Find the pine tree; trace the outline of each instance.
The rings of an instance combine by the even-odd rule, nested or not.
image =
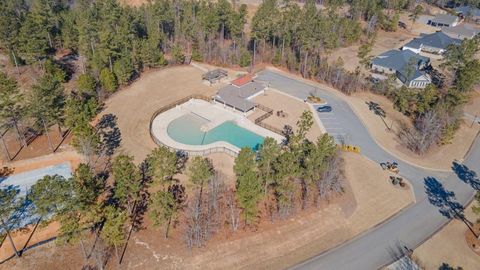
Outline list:
[[[118,83],[114,73],[109,70],[110,69],[105,68],[101,70],[100,77],[101,78],[99,78],[101,86],[108,92],[112,93],[116,91],[118,87]]]
[[[200,188],[201,191],[210,178],[214,175],[214,169],[212,164],[210,160],[199,156],[196,156],[191,159],[190,164],[188,167],[188,172],[189,180],[196,188]]]
[[[77,86],[78,90],[82,93],[85,93],[91,96],[95,96],[96,95],[96,91],[97,83],[95,79],[92,75],[88,73],[80,74],[77,80]]]
[[[71,189],[70,182],[63,177],[59,175],[47,175],[35,183],[30,190],[28,197],[32,202],[35,206],[35,211],[41,218],[50,214],[56,215],[64,211],[68,204],[67,203],[72,195]]]
[[[17,210],[19,206],[19,202],[17,198],[17,194],[19,193],[19,190],[12,187],[12,186],[0,187],[0,226],[6,233],[10,243],[14,251],[16,256],[19,258],[20,254],[15,245],[10,233],[10,228],[9,221],[13,213]]]
[[[24,136],[20,132],[18,127],[18,123],[24,116],[25,112],[24,103],[23,105],[24,97],[22,93],[21,93],[19,89],[16,81],[8,77],[8,75],[0,71],[0,121],[4,123],[11,123],[14,125],[17,137],[21,142],[23,146],[26,146],[26,142]]]
[[[147,162],[149,166],[149,174],[153,179],[155,185],[165,187],[170,183],[172,179],[174,174],[178,173],[178,158],[175,152],[171,151],[166,147],[160,146],[152,151],[147,158]]]
[[[118,202],[120,206],[125,207],[126,211],[129,216],[133,214],[134,210],[134,206],[136,202],[140,197],[139,193],[141,189],[141,178],[140,173],[138,169],[133,162],[133,157],[121,154],[117,156],[114,160],[112,164],[112,173],[115,180],[113,191],[113,196]]]
[[[159,190],[153,195],[149,204],[150,214],[154,226],[157,227],[161,225],[166,225],[165,232],[165,238],[168,238],[169,230],[172,221],[176,218],[179,208],[173,194],[169,191],[165,191]]]
[[[257,213],[258,211],[257,206],[262,197],[262,184],[256,172],[255,153],[248,147],[246,148],[242,148],[238,156],[235,160],[234,171],[237,178],[236,185],[236,196],[239,206],[243,209],[242,214],[246,225],[250,225],[254,224],[257,218]]]
[[[128,57],[123,57],[113,63],[113,69],[115,76],[117,79],[119,84],[124,85],[125,85],[130,82],[130,81],[134,74],[134,69],[133,64],[130,58]]]
[[[111,205],[110,205],[103,208],[104,221],[100,235],[101,238],[110,246],[114,247],[118,263],[119,261],[118,247],[122,245],[126,242],[125,233],[125,224],[127,220],[127,214],[121,210]]]
[[[60,127],[63,121],[64,98],[63,87],[55,78],[48,74],[43,76],[37,84],[33,86],[28,102],[29,113],[36,121],[37,125],[43,128],[48,140],[51,151],[54,152],[55,148],[48,132],[48,127],[55,122]]]
[[[280,148],[275,140],[270,137],[266,137],[264,141],[259,150],[258,155],[258,164],[259,176],[262,180],[264,184],[264,194],[267,195],[269,185],[274,182],[274,164],[276,159],[280,153]]]

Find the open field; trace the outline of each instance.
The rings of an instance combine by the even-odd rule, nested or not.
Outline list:
[[[221,85],[208,86],[202,83],[201,76],[203,72],[200,70],[191,66],[179,66],[150,72],[144,75],[130,86],[120,91],[107,100],[103,114],[115,114],[118,118],[118,125],[120,129],[122,137],[120,152],[134,156],[137,163],[143,160],[150,151],[156,147],[149,133],[149,124],[151,116],[160,108],[187,96],[194,94],[201,94],[207,96],[212,96]]]
[[[480,269],[480,256],[474,253],[467,244],[465,238],[465,233],[468,229],[462,221],[454,219],[432,237],[420,246],[414,251],[414,255],[427,270],[437,270],[442,263],[447,263],[453,267],[461,267],[465,270],[473,270]],[[466,218],[471,221],[475,221],[476,217],[470,208],[475,204],[471,203],[465,210]]]
[[[148,218],[145,225],[149,228],[132,235],[122,269],[240,269],[278,269],[294,264],[312,255],[332,247],[381,222],[414,201],[411,191],[395,188],[388,181],[388,174],[380,169],[375,163],[357,154],[347,153],[343,155],[346,163],[346,176],[349,181],[345,184],[346,192],[342,197],[332,200],[329,205],[325,205],[319,210],[312,209],[284,221],[278,221],[273,224],[267,221],[260,223],[256,232],[242,230],[232,236],[221,230],[204,249],[195,249],[190,251],[184,247],[182,234],[179,227],[172,232],[170,239],[165,239],[160,231],[152,230]],[[81,266],[82,260],[79,247],[60,249],[53,242],[26,252],[23,258],[8,261],[5,265],[8,269],[23,269],[27,268],[48,269],[60,265],[68,260],[70,269],[77,269]],[[119,269],[112,260],[109,269]]]

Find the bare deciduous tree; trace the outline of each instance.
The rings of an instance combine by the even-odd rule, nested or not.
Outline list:
[[[337,194],[343,192],[343,187],[342,185],[344,180],[343,165],[343,159],[336,154],[329,162],[321,180],[317,182],[318,194],[320,200],[329,199],[333,194]]]
[[[419,154],[423,154],[433,145],[439,142],[442,136],[443,125],[442,121],[438,116],[437,112],[433,111],[429,111],[416,119],[414,123],[414,127],[410,128],[405,124],[401,124],[398,134],[398,139],[399,137],[401,143],[409,149]]]

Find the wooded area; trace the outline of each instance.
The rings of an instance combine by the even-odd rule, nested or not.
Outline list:
[[[184,229],[185,243],[188,247],[201,247],[226,223],[232,232],[242,228],[254,227],[260,218],[284,219],[303,209],[314,206],[342,192],[343,166],[332,138],[325,134],[312,143],[304,138],[313,123],[312,113],[305,112],[299,121],[297,133],[288,127],[284,130],[285,142],[279,146],[273,139],[267,138],[257,154],[248,148],[242,149],[235,161],[236,187],[232,189],[224,185],[223,176],[217,172],[208,159],[198,157],[188,158],[161,148],[155,149],[141,165],[134,164],[131,156],[121,154],[113,157],[122,138],[114,115],[105,115],[94,127],[90,123],[100,110],[103,100],[122,86],[131,83],[146,69],[185,63],[186,58],[224,66],[244,67],[250,70],[258,63],[268,63],[284,67],[305,77],[328,83],[346,94],[368,90],[391,98],[400,112],[411,116],[414,125],[400,130],[399,137],[406,147],[418,153],[425,153],[432,145],[450,142],[459,123],[462,108],[480,77],[480,62],[473,57],[479,50],[479,38],[450,47],[445,55],[443,84],[423,89],[395,89],[390,81],[373,83],[365,79],[358,68],[354,73],[345,70],[341,59],[329,65],[326,58],[333,49],[354,44],[361,45],[360,56],[368,61],[369,47],[375,39],[377,30],[396,31],[399,11],[415,11],[416,0],[385,1],[379,0],[324,0],[325,10],[318,10],[313,0],[306,1],[303,7],[292,1],[265,0],[252,18],[250,29],[246,29],[247,7],[226,1],[155,0],[138,8],[120,5],[116,0],[80,0],[72,4],[65,0],[5,0],[0,3],[0,50],[10,58],[13,68],[27,65],[39,70],[41,75],[30,89],[20,89],[14,74],[0,73],[0,123],[14,130],[21,145],[26,145],[25,127],[31,127],[49,137],[50,127],[56,125],[63,138],[67,130],[73,134],[72,145],[86,157],[86,163],[79,166],[70,180],[51,175],[38,181],[26,198],[36,204],[35,213],[41,222],[48,212],[61,224],[59,243],[80,244],[85,258],[95,257],[99,268],[103,268],[110,254],[115,254],[120,264],[125,245],[132,231],[139,229],[146,210],[155,226],[160,226],[166,238],[173,226]],[[0,189],[0,216],[4,232],[9,232],[8,220],[24,200],[18,200],[16,189]],[[194,191],[186,200],[185,188],[173,178],[178,172],[186,172]],[[67,93],[63,83],[76,79],[75,89]],[[62,59],[67,54],[74,69],[69,68]],[[94,235],[94,245],[85,246],[90,234]],[[339,7],[350,5],[347,14],[342,14]],[[52,152],[57,148],[49,138],[49,146]]]

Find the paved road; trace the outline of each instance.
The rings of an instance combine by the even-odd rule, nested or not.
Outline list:
[[[459,179],[455,173],[451,173],[427,170],[399,160],[387,152],[374,141],[365,127],[346,102],[334,93],[319,89],[315,92],[315,87],[306,83],[293,79],[272,71],[267,70],[259,73],[257,80],[269,83],[271,87],[304,100],[311,92],[327,101],[333,108],[333,113],[329,115],[318,115],[324,119],[331,118],[341,124],[341,132],[346,143],[361,146],[361,154],[376,162],[382,162],[394,160],[398,162],[401,175],[410,181],[413,187],[416,199],[416,203],[402,211],[386,222],[370,230],[342,245],[310,259],[294,267],[296,269],[375,269],[393,262],[396,258],[395,254],[405,246],[412,250],[432,235],[449,220],[440,213],[438,206],[432,204],[429,199],[445,202],[444,198],[450,196],[449,198],[464,205],[471,199],[475,192],[470,186]],[[480,153],[480,139],[477,138],[463,164],[466,170],[476,170],[479,175]],[[335,125],[327,121],[326,129],[331,133],[335,133],[332,129]],[[454,196],[446,195],[448,191],[454,192]],[[427,195],[427,187],[434,192]]]

